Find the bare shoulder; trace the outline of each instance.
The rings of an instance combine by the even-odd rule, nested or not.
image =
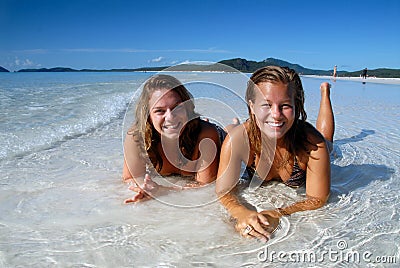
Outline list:
[[[248,126],[247,127],[247,122],[244,123],[239,125],[230,130],[227,135],[224,141],[223,146],[231,148],[232,147],[236,149],[241,150],[244,148],[248,148],[249,142],[247,134],[247,130]]]
[[[312,159],[316,160],[324,158],[325,160],[325,157],[329,163],[329,149],[328,149],[326,141],[322,134],[314,127],[310,124],[307,124],[305,131],[306,129],[307,140],[306,147],[308,147],[309,155],[310,157],[308,163],[313,162]]]
[[[219,136],[218,131],[216,125],[206,121],[202,120],[200,120],[201,130],[199,137],[200,139],[207,138],[218,138]]]
[[[230,168],[235,170],[241,166],[241,162],[248,163],[249,159],[250,151],[249,141],[247,137],[246,124],[240,124],[229,131],[222,145],[220,157],[220,166],[222,171],[229,166]]]
[[[306,123],[305,126],[305,132],[307,136],[308,141],[313,144],[316,145],[318,145],[322,143],[325,143],[325,139],[323,136],[315,127],[308,123]]]

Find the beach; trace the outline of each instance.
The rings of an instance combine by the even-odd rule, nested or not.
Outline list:
[[[320,82],[327,81],[332,84],[331,95],[336,125],[333,153],[331,157],[331,193],[327,204],[318,210],[301,212],[282,218],[281,227],[266,244],[242,237],[236,232],[228,215],[215,197],[215,183],[202,188],[173,193],[156,200],[127,205],[122,202],[134,194],[121,180],[123,161],[123,141],[127,130],[133,122],[133,107],[142,83],[155,73],[0,73],[2,81],[0,92],[1,107],[0,112],[0,267],[266,267],[339,267],[348,266],[393,267],[400,262],[400,197],[400,79],[367,78],[365,85],[360,78],[337,78],[333,82],[332,77],[302,76],[308,120],[315,125],[319,106]],[[243,99],[247,75],[215,73],[173,73],[176,77],[184,82],[195,98],[196,110],[205,117],[223,126],[235,115],[243,122],[247,117],[247,108]],[[244,179],[239,186],[243,188],[242,198],[259,210],[284,206],[305,198],[305,188],[292,189],[278,182],[272,182],[253,191],[249,190]],[[171,178],[179,182],[180,178]]]
[[[370,83],[389,84],[400,85],[400,78],[384,78],[370,77],[366,77],[368,78],[364,79],[361,77],[335,77],[329,76],[309,75],[302,75],[305,77],[317,78],[329,80],[345,81],[362,82]]]

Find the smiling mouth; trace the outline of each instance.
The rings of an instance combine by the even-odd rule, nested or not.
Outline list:
[[[163,129],[170,130],[174,130],[178,129],[181,125],[181,123],[176,123],[178,124],[175,124],[171,125],[173,124],[168,124],[163,126]]]
[[[284,125],[284,122],[267,122],[268,125],[272,127],[280,127]]]

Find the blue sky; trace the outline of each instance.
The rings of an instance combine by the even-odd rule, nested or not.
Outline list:
[[[135,68],[147,66],[165,66],[190,61],[217,61],[239,57],[259,61],[271,57],[284,60],[310,68],[329,70],[336,64],[339,70],[355,71],[367,67],[371,69],[384,67],[400,69],[400,1],[394,0],[372,1],[368,0],[298,1],[281,0],[277,1],[234,1],[201,0],[195,1],[166,1],[154,0],[132,1],[114,0],[110,1],[90,0],[0,0],[0,65],[10,70],[63,66],[77,69],[90,68],[106,69],[117,68]]]

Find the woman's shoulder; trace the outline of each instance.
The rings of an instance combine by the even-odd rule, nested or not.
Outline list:
[[[205,120],[201,119],[199,119],[201,128],[204,129],[216,129],[216,125],[215,124]]]
[[[226,136],[224,143],[227,146],[233,146],[237,148],[241,148],[241,147],[245,146],[249,147],[248,132],[248,126],[247,122],[243,122],[245,123],[240,124],[229,130],[229,131]]]
[[[209,121],[200,120],[201,130],[199,137],[201,139],[207,137],[219,137],[222,143],[224,139],[227,139],[234,143],[242,143],[247,142],[247,132],[248,126],[247,122],[246,122],[235,127],[229,130],[227,134],[226,130],[217,125],[213,123],[207,122]]]
[[[322,134],[313,126],[309,123],[305,123],[304,127],[304,131],[306,136],[307,141],[305,145],[307,147],[307,151],[312,152],[312,151],[316,151],[318,148],[325,147],[326,141]]]
[[[224,160],[229,161],[233,159],[239,160],[245,162],[243,163],[249,164],[250,157],[252,159],[254,158],[249,155],[255,155],[251,148],[248,137],[247,130],[248,126],[246,122],[235,127],[228,132],[226,137],[222,145],[221,152],[221,161]]]
[[[200,119],[200,123],[201,129],[199,136],[199,138],[210,137],[218,137],[218,130],[217,125],[214,124],[204,120]]]
[[[318,143],[325,140],[322,134],[312,125],[308,122],[304,122],[303,125],[304,132],[308,140],[313,143],[315,142]]]

